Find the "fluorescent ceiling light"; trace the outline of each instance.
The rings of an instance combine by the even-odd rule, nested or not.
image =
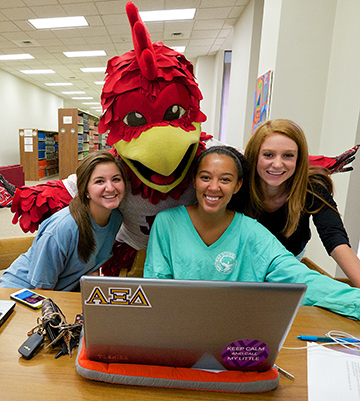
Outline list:
[[[89,26],[84,16],[75,16],[73,17],[67,17],[49,18],[29,19],[28,21],[37,29],[46,29],[67,28],[72,28],[84,26]]]
[[[72,97],[73,100],[88,100],[93,99],[93,97]]]
[[[84,105],[101,105],[101,103],[99,102],[83,102]]]
[[[172,49],[180,53],[184,53],[186,48],[186,46],[174,46],[176,47],[171,47]]]
[[[101,110],[103,109],[95,106],[92,107],[89,107],[92,109]]]
[[[184,9],[168,10],[146,11],[139,12],[141,17],[144,22],[158,21],[181,20],[186,20],[193,19],[196,11],[195,7],[190,9]]]
[[[43,69],[41,70],[20,70],[22,73],[30,75],[31,74],[52,74],[56,72],[50,69]]]
[[[75,94],[84,94],[87,92],[83,91],[64,91],[66,92],[62,92],[62,94],[68,94],[66,95]]]
[[[94,51],[81,51],[63,52],[63,54],[67,57],[71,58],[78,57],[90,57],[103,56],[107,56],[106,52],[103,50],[98,50]]]
[[[0,55],[0,61],[13,60],[22,60],[29,59],[33,59],[35,58],[31,55],[26,53],[24,54],[16,54]]]
[[[46,86],[71,86],[74,84],[70,83],[45,83]]]
[[[104,85],[105,81],[95,81],[93,82],[97,85]]]
[[[104,72],[105,74],[106,68],[107,67],[95,67],[91,68],[81,68],[79,69],[83,72]]]

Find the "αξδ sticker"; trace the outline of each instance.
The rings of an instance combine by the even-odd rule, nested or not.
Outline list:
[[[269,350],[268,346],[264,343],[260,341],[252,339],[244,339],[233,342],[227,346],[223,349],[222,354],[223,361],[234,367],[248,367],[255,366],[266,359],[269,354]]]

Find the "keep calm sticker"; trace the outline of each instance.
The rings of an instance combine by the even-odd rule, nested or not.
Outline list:
[[[223,361],[232,366],[237,367],[248,367],[255,366],[266,359],[269,354],[269,350],[268,346],[264,343],[260,341],[252,339],[242,339],[234,342],[230,344],[223,349],[222,354]]]

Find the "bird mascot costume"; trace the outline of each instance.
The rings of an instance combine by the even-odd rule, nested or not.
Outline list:
[[[162,210],[181,205],[194,203],[195,195],[192,185],[192,167],[198,155],[214,141],[212,137],[201,131],[201,123],[207,119],[200,109],[201,93],[194,77],[192,64],[181,54],[159,42],[153,43],[136,7],[132,2],[127,2],[126,11],[131,28],[134,49],[121,56],[114,57],[108,61],[105,81],[101,97],[103,112],[99,124],[99,133],[103,134],[108,132],[107,144],[112,147],[110,151],[119,157],[126,163],[130,190],[126,198],[120,205],[124,220],[113,247],[113,256],[102,268],[102,274],[109,276],[117,276],[122,269],[130,269],[137,251],[146,248],[151,225],[157,213]],[[63,181],[52,181],[32,187],[25,186],[16,189],[11,208],[14,213],[13,224],[19,223],[24,232],[34,232],[42,221],[68,204],[77,193],[75,173]],[[356,147],[335,158],[313,157],[311,163],[329,168],[334,172],[352,169],[344,166],[353,160]]]

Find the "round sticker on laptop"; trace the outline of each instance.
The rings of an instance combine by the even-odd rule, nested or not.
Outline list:
[[[227,346],[223,349],[222,354],[223,361],[234,367],[248,367],[255,366],[266,359],[269,354],[269,350],[268,346],[264,343],[253,339],[244,339],[233,342]]]

